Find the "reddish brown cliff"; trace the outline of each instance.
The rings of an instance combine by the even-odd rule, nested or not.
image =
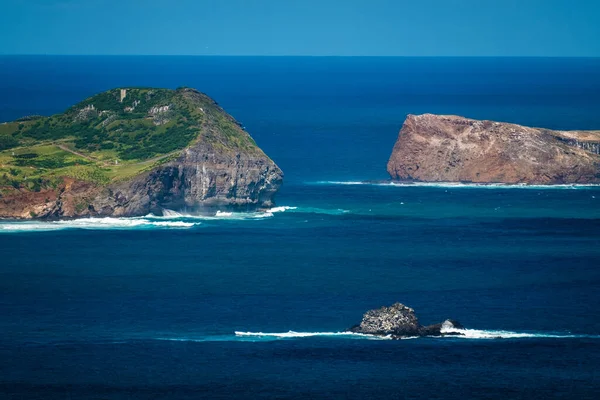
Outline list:
[[[400,132],[387,166],[388,173],[395,180],[435,182],[515,183],[537,184],[600,183],[600,131],[554,131],[546,129],[526,127],[515,124],[474,120],[456,116],[425,114],[408,116]]]

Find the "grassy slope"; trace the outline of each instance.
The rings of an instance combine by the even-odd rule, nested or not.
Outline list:
[[[260,151],[250,136],[241,130],[235,121],[221,110],[212,100],[198,92],[182,89],[177,90],[136,88],[127,90],[127,94],[121,103],[119,89],[110,90],[92,97],[68,109],[65,113],[47,117],[37,117],[0,124],[0,192],[22,187],[36,191],[48,187],[54,187],[66,176],[101,184],[127,179],[173,158],[194,140],[205,140],[224,150]],[[152,112],[153,107],[166,107],[168,111]]]

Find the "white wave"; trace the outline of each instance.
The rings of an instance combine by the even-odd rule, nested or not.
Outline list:
[[[277,210],[272,212],[271,210],[251,212],[237,212],[217,210],[215,214],[195,214],[164,209],[163,210],[163,216],[155,216],[151,214],[148,215],[144,218],[151,218],[167,220],[210,220],[247,220],[267,218],[272,217],[274,212],[278,212]]]
[[[377,185],[379,184],[360,181],[318,181],[316,182],[309,182],[312,183],[322,185]]]
[[[277,206],[263,211],[249,212],[239,212],[218,210],[215,214],[193,214],[164,209],[162,216],[155,216],[151,214],[147,215],[146,218],[167,219],[187,219],[210,220],[253,220],[273,217],[274,214],[287,212],[319,214],[339,215],[350,212],[348,210],[340,209],[327,209],[311,207],[283,206]]]
[[[488,330],[466,329],[459,329],[453,328],[449,329],[442,329],[441,334],[459,334],[453,337],[467,339],[507,339],[530,338],[567,338],[590,337],[594,337],[587,335],[559,334],[549,333],[535,333],[517,332],[501,330]]]
[[[216,220],[217,219],[244,220],[248,220],[268,218],[273,217],[273,213],[268,211],[262,212],[261,211],[257,212],[226,212],[218,211],[215,215]]]
[[[69,220],[47,221],[12,221],[0,222],[0,232],[15,232],[38,231],[52,231],[64,229],[86,229],[90,230],[103,229],[127,229],[150,228],[190,228],[200,223],[198,222],[172,221],[157,221],[147,217],[120,218],[108,217],[103,218],[85,218]]]
[[[199,225],[199,223],[195,223],[189,222],[180,221],[166,222],[159,221],[157,222],[153,222],[149,224],[151,225],[161,227],[179,227],[184,228],[191,227],[195,225]]]
[[[287,206],[277,206],[279,207],[274,207],[268,210],[268,212],[273,213],[284,212],[290,210],[295,210],[299,207]]]
[[[391,181],[387,182],[351,181],[319,181],[315,182],[309,182],[309,184],[328,185],[362,185],[373,186],[396,187],[424,187],[462,189],[551,189],[585,189],[600,188],[600,184],[550,184],[546,185],[536,184],[516,184],[494,183],[469,183],[447,182],[395,182]]]
[[[291,331],[279,333],[249,332],[235,331],[235,335],[239,337],[251,337],[268,338],[266,337],[275,338],[296,338],[319,337],[335,337],[358,338],[362,338],[379,340],[392,339],[388,336],[381,336],[350,332],[299,332]]]
[[[17,232],[40,231],[49,231],[65,229],[63,226],[47,224],[47,223],[16,222],[0,222],[0,232]]]
[[[447,338],[472,339],[512,339],[535,338],[553,338],[557,339],[580,338],[600,338],[598,335],[576,335],[572,334],[536,333],[517,332],[501,330],[454,329],[442,329],[441,333],[446,334],[456,334],[458,335],[438,336],[431,336],[430,338],[442,339]],[[346,331],[342,332],[300,332],[292,331],[277,333],[251,332],[235,331],[235,337],[246,337],[280,339],[287,339],[317,337],[359,338],[375,340],[387,340],[392,339],[391,335],[383,336],[350,332]],[[408,336],[399,338],[402,340],[408,340],[421,338],[418,336]]]
[[[282,340],[297,340],[311,338],[321,338],[337,340],[394,340],[391,335],[382,336],[344,331],[340,332],[327,331],[323,332],[299,332],[295,331],[268,333],[263,332],[234,331],[234,334],[213,334],[205,335],[190,334],[182,335],[171,332],[163,332],[148,336],[144,335],[131,337],[126,339],[121,338],[117,341],[110,341],[110,343],[125,343],[138,340],[150,340],[180,342],[230,342],[234,341],[263,342]],[[579,338],[586,339],[600,339],[600,335],[570,334],[545,333],[541,332],[535,333],[516,332],[499,330],[454,329],[442,330],[442,333],[461,333],[462,336],[455,335],[449,336],[429,336],[424,340],[466,340],[499,339],[509,340],[514,339],[575,339]],[[419,336],[408,336],[399,338],[401,340],[423,339]]]
[[[341,209],[328,209],[313,207],[307,207],[285,206],[279,206],[267,210],[266,213],[278,213],[285,212],[289,211],[295,213],[319,214],[338,215],[344,214],[349,212],[349,210]]]

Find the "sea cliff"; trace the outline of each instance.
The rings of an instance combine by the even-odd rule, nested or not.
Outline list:
[[[481,121],[455,116],[425,114],[408,116],[402,127],[387,166],[388,172],[393,180],[433,182],[459,182],[525,184],[579,184],[600,183],[600,131],[556,131],[491,121]]]

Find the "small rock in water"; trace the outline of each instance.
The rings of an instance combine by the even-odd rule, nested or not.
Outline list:
[[[363,316],[361,323],[349,329],[351,332],[383,336],[390,336],[395,339],[412,336],[433,336],[456,335],[463,335],[460,331],[463,327],[458,321],[447,319],[442,323],[426,326],[421,325],[418,320],[413,309],[400,303],[396,303],[391,306],[367,311]]]

